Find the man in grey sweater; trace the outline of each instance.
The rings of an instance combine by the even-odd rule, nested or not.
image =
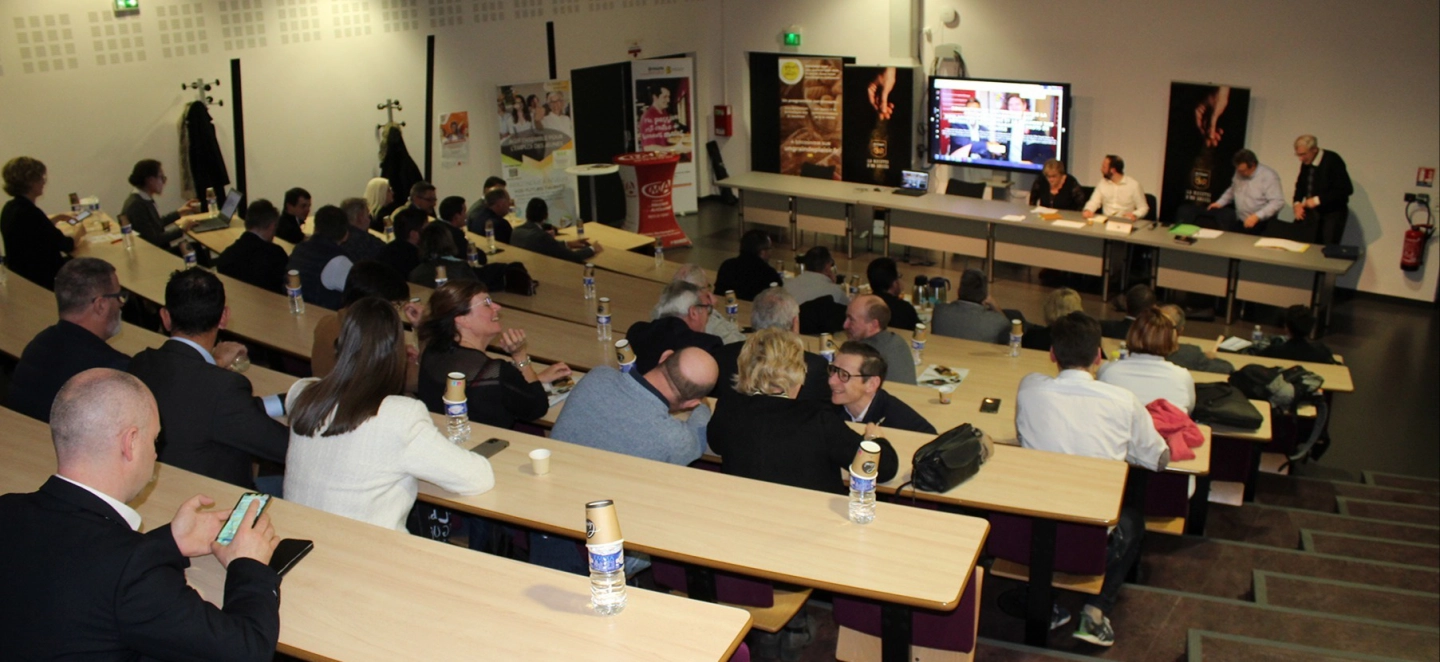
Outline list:
[[[705,350],[688,346],[676,352],[665,350],[656,366],[644,374],[636,372],[627,374],[606,366],[597,367],[583,378],[569,395],[550,436],[558,440],[658,461],[684,465],[698,459],[706,447],[705,432],[712,413],[703,401],[715,384],[718,374],[716,362]],[[671,414],[691,410],[688,420],[681,421]]]
[[[887,330],[890,318],[889,308],[880,297],[873,295],[860,295],[848,304],[844,328],[850,339],[876,348],[887,363],[886,381],[915,385],[917,381],[914,362],[907,342],[892,331]]]

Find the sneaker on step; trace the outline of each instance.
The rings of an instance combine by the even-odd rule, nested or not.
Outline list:
[[[1066,609],[1057,604],[1052,604],[1052,615],[1050,625],[1050,630],[1055,630],[1070,622],[1072,617],[1071,613]]]
[[[1115,639],[1113,628],[1108,617],[1102,616],[1100,622],[1094,621],[1088,614],[1082,613],[1080,623],[1072,637],[1097,645],[1107,647],[1113,646]]]

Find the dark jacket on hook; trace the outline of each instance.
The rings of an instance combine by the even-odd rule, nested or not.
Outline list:
[[[223,199],[223,188],[231,183],[227,168],[217,140],[212,119],[204,102],[196,101],[189,104],[185,114],[182,149],[188,168],[196,195],[203,195],[205,188],[214,188],[218,197]]]
[[[417,182],[423,180],[423,174],[407,151],[400,126],[392,123],[383,127],[380,169],[382,177],[388,180],[397,201],[408,199],[411,187]]]

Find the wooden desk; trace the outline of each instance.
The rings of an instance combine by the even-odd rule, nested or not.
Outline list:
[[[303,658],[341,660],[460,659],[482,655],[499,659],[673,660],[726,661],[748,629],[750,617],[745,611],[642,590],[630,589],[625,611],[613,617],[596,617],[589,608],[588,578],[554,571],[416,537],[275,499],[267,509],[280,535],[314,540],[316,548],[283,579],[279,652]],[[0,422],[9,432],[0,442],[7,460],[0,469],[0,492],[29,492],[38,488],[56,468],[47,426],[8,410],[0,410]],[[197,493],[208,495],[225,508],[237,500],[243,489],[158,463],[158,478],[136,503],[148,531],[169,521],[182,502]],[[224,571],[213,557],[196,558],[186,577],[207,599],[218,603],[223,593]],[[572,505],[575,517],[583,522],[583,502]]]
[[[1293,366],[1300,366],[1321,376],[1324,380],[1323,389],[1339,393],[1353,392],[1355,387],[1349,367],[1342,364],[1327,364],[1297,361],[1221,351],[1216,356],[1233,364],[1237,370],[1247,365],[1278,366],[1286,368]],[[1203,379],[1207,381],[1224,381],[1229,375],[1191,371],[1198,384]],[[1215,340],[1189,337],[1181,337],[1181,343],[1196,345],[1204,349],[1213,347]],[[1120,339],[1104,338],[1102,343],[1107,355],[1111,355],[1119,349]]]
[[[238,219],[232,219],[231,226],[223,229],[206,232],[195,232],[187,229],[186,234],[195,241],[216,254],[222,253],[245,233],[243,222]],[[273,242],[282,248],[288,254],[293,251],[294,245],[287,241],[276,237]]]
[[[596,222],[587,222],[585,226],[585,238],[599,241],[605,250],[628,251],[644,247],[650,247],[654,245],[654,238]],[[556,235],[561,241],[572,241],[578,238],[575,226],[559,228]],[[514,216],[507,217],[514,228],[524,224],[524,220]],[[478,247],[486,244],[477,242]]]

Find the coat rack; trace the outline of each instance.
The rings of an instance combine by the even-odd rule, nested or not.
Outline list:
[[[211,82],[207,82],[203,79],[197,78],[195,81],[182,84],[182,90],[195,90],[197,95],[197,100],[208,105],[214,105],[223,106],[223,100],[217,102],[208,94],[214,86],[218,86],[221,82],[217,79]]]
[[[400,100],[388,99],[383,103],[377,105],[377,110],[387,110],[387,124],[394,124],[394,113],[397,111],[403,111]],[[404,127],[406,124],[402,121],[398,125]],[[377,130],[386,125],[377,125]]]

